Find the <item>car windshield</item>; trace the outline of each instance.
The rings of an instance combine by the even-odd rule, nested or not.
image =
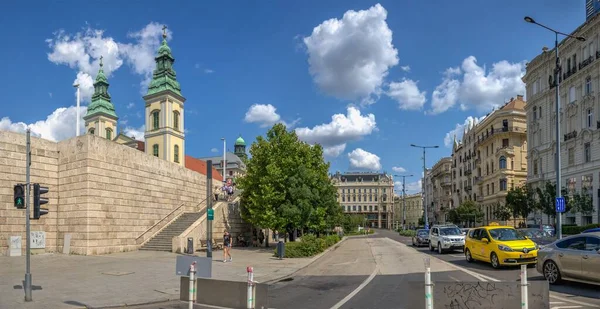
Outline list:
[[[518,230],[521,232],[526,236],[530,237],[531,238],[538,238],[549,237],[548,233],[546,231],[537,229],[527,229],[525,230]]]
[[[440,235],[446,236],[453,235],[462,235],[462,231],[458,228],[454,227],[450,228],[441,228],[440,231]]]
[[[498,228],[494,229],[489,229],[490,236],[494,239],[501,241],[526,240],[524,239],[526,239],[524,235],[515,229],[511,228]]]
[[[428,235],[428,231],[426,230],[419,230],[418,232],[417,230],[417,235],[421,236],[426,235]]]

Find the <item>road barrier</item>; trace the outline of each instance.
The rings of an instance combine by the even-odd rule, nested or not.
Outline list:
[[[521,265],[520,280],[510,281],[474,281],[470,282],[444,281],[433,282],[431,272],[430,257],[424,258],[425,278],[424,282],[410,282],[407,293],[421,294],[425,290],[425,299],[414,299],[414,303],[406,304],[408,308],[444,309],[449,308],[472,309],[493,309],[510,308],[533,309],[545,309],[550,308],[549,299],[549,283],[545,280],[527,281],[527,265]]]
[[[193,304],[195,300],[195,291],[196,293],[195,286],[195,274],[196,272],[195,267],[196,263],[195,261],[191,264],[190,268],[189,287],[189,302],[188,309],[193,309]]]

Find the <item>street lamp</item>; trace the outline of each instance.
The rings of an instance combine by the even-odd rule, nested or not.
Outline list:
[[[402,226],[404,231],[406,229],[405,224],[406,219],[405,210],[406,206],[405,205],[405,194],[406,196],[405,189],[405,178],[408,177],[412,177],[415,175],[412,174],[408,175],[394,175],[394,177],[402,177],[402,198],[403,206],[402,211]]]
[[[222,172],[223,170],[223,181],[226,185],[227,182],[226,177],[226,164],[227,166],[226,159],[226,140],[224,137],[220,139],[223,141],[223,164],[222,162],[223,167]]]
[[[426,185],[426,149],[429,148],[439,148],[439,146],[438,145],[432,146],[421,146],[413,144],[409,145],[412,147],[418,148],[422,148],[423,152],[423,197],[424,217],[424,221],[425,229],[429,229],[428,218],[428,208],[426,202],[425,187],[426,189],[425,183]]]
[[[562,197],[561,186],[561,152],[560,129],[560,93],[559,89],[560,83],[560,73],[562,70],[560,62],[558,46],[558,36],[559,34],[567,37],[576,39],[580,41],[587,41],[583,36],[575,36],[560,32],[537,22],[531,17],[527,16],[523,19],[529,23],[535,24],[552,32],[555,34],[555,59],[556,67],[554,71],[555,92],[556,134],[555,164],[556,174],[556,198]],[[558,240],[562,238],[562,213],[557,212],[557,219],[556,226]]]

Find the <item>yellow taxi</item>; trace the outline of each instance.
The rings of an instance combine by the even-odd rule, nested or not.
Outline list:
[[[521,233],[514,228],[509,226],[502,226],[496,223],[489,223],[491,225],[470,229],[465,241],[465,257],[468,262],[476,260],[491,263],[492,267],[497,268],[509,265],[536,264],[538,248],[537,244]]]

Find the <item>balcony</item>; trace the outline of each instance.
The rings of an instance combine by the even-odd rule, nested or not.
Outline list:
[[[472,186],[471,185],[467,185],[465,188],[465,191],[471,191],[472,190]]]
[[[472,173],[472,169],[468,169],[464,171],[464,175],[471,175]]]
[[[478,137],[476,143],[480,143],[488,139],[489,138],[494,136],[494,134],[505,133],[513,132],[518,133],[526,134],[526,128],[516,127],[504,127],[500,128],[497,128],[489,130],[484,134],[479,136]]]
[[[478,196],[476,200],[476,201],[481,203],[482,201],[483,203],[483,197],[479,196]]]
[[[595,59],[594,56],[589,56],[588,58],[579,63],[579,70],[583,69],[584,68],[588,65],[592,63]],[[598,55],[598,53],[595,54]]]
[[[576,73],[577,71],[577,67],[572,67],[571,69],[564,73],[563,73],[562,77],[564,81],[565,80]]]
[[[476,176],[474,179],[474,184],[477,184],[483,180],[483,177],[479,176]]]
[[[572,131],[572,132],[565,134],[564,135],[564,140],[565,142],[569,140],[573,139],[577,137],[577,131]]]
[[[514,148],[509,146],[500,146],[502,147],[497,147],[497,152],[502,150],[503,151],[509,154],[514,154]]]
[[[451,186],[452,184],[453,183],[449,180],[442,180],[440,183],[441,186],[443,187],[447,186]]]
[[[475,164],[480,164],[481,162],[481,158],[476,158],[475,160]],[[600,125],[600,120],[599,123]]]

